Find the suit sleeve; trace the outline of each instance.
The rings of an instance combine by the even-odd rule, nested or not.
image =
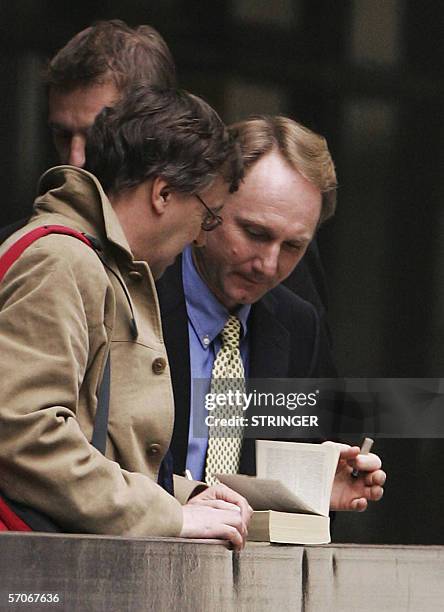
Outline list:
[[[93,251],[73,238],[49,236],[40,240],[27,249],[6,275],[0,287],[0,385],[2,401],[0,408],[0,489],[11,498],[46,514],[66,531],[123,535],[147,535],[178,536],[182,526],[182,512],[180,504],[146,475],[122,470],[118,463],[107,459],[91,446],[80,425],[78,412],[80,389],[88,383],[89,367],[99,351],[106,351],[106,327],[103,321],[104,303],[107,293],[107,278],[102,265]]]

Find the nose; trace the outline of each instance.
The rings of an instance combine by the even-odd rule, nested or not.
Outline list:
[[[74,135],[71,139],[69,150],[68,160],[68,164],[82,168],[85,163],[85,150],[86,140],[83,135]]]
[[[253,265],[253,269],[258,273],[265,277],[272,278],[277,274],[279,261],[280,247],[277,243],[276,245],[263,245],[260,254],[256,258]]]

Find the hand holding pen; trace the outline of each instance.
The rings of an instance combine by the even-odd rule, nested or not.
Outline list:
[[[381,468],[381,459],[376,455],[370,452],[373,442],[370,438],[365,438],[361,448],[344,444],[339,444],[340,454],[332,491],[330,506],[331,510],[343,510],[362,511],[366,510],[369,501],[379,501],[383,495],[383,489],[386,479],[386,474]]]
[[[368,455],[370,452],[374,443],[374,439],[367,437],[365,437],[361,446],[361,448],[359,454],[362,455]],[[357,478],[359,475],[359,471],[356,467],[352,469],[351,475],[352,477]]]

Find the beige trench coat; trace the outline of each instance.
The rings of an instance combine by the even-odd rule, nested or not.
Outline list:
[[[103,255],[114,274],[105,268],[94,251],[77,239],[62,235],[49,235],[33,243],[11,267],[0,286],[0,489],[13,499],[45,513],[67,531],[128,535],[178,536],[182,525],[181,504],[156,484],[159,466],[169,444],[173,426],[173,398],[154,281],[146,263],[133,260],[127,240],[112,208],[98,181],[90,173],[62,165],[43,175],[31,222],[2,245],[0,255],[20,236],[34,227],[49,224],[66,225],[96,237],[103,247]],[[111,344],[111,397],[106,458],[90,445],[99,388],[108,348]],[[137,339],[131,333],[131,320],[133,313],[138,331]]]

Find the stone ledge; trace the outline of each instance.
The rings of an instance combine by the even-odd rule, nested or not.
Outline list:
[[[0,610],[48,610],[73,612],[174,611],[243,611],[288,610],[309,612],[350,610],[403,612],[407,610],[424,612],[441,610],[444,599],[444,546],[391,546],[335,545],[306,547],[250,543],[241,554],[232,553],[223,542],[164,538],[129,538],[66,534],[2,533],[0,537]],[[57,604],[8,604],[8,593],[59,593],[61,602]]]

